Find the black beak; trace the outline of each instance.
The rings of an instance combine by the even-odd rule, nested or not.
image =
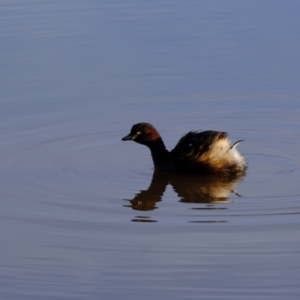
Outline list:
[[[131,134],[128,134],[128,135],[122,138],[122,141],[132,140],[133,138]]]

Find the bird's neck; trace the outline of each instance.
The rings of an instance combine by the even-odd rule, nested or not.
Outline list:
[[[166,163],[169,153],[169,152],[166,148],[164,143],[161,137],[159,137],[147,143],[146,146],[150,149],[154,165],[155,169],[160,169],[160,167]]]

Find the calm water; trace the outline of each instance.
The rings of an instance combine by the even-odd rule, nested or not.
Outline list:
[[[298,1],[134,1],[32,1],[3,0],[0,4],[0,159],[0,229],[0,299],[273,299],[300,299],[300,254],[300,141],[300,60],[299,19],[300,5]],[[121,141],[133,124],[142,121],[152,122],[160,131],[168,148],[172,149],[180,137],[189,130],[210,129],[228,131],[232,141],[243,139],[238,149],[245,155],[249,166],[247,175],[242,181],[230,184],[204,179],[154,175],[149,150],[137,144]]]

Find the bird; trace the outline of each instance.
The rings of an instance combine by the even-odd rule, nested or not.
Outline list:
[[[237,149],[237,145],[243,140],[239,140],[231,145],[227,132],[222,132],[210,130],[202,131],[191,131],[183,135],[173,150],[169,151],[166,148],[162,138],[157,130],[152,124],[145,122],[141,122],[132,126],[129,134],[122,138],[122,141],[126,141],[131,140],[135,142],[146,146],[150,149],[154,165],[154,170],[177,173],[212,175],[218,175],[229,178],[236,178],[244,176],[247,167],[245,159]]]

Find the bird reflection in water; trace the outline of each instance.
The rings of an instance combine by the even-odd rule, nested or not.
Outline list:
[[[130,207],[134,210],[143,211],[150,211],[158,208],[157,203],[161,201],[167,186],[170,184],[179,197],[179,202],[188,203],[209,204],[205,207],[197,207],[193,209],[219,209],[212,205],[218,203],[226,203],[232,193],[239,195],[235,190],[238,183],[243,177],[243,176],[232,178],[223,178],[219,176],[206,176],[169,173],[158,171],[154,171],[151,183],[147,190],[143,190],[136,194],[133,199],[125,199],[131,204],[123,206]],[[146,222],[154,222],[148,217],[143,217],[141,216],[131,221]]]

